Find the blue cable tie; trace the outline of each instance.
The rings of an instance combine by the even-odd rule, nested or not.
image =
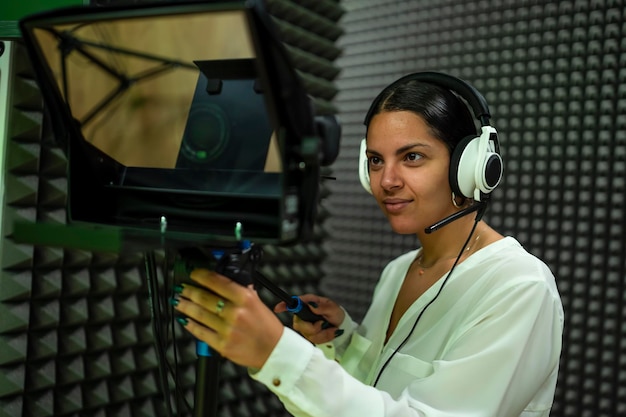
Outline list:
[[[204,357],[208,357],[212,356],[209,345],[207,343],[200,341],[196,341],[196,355]]]

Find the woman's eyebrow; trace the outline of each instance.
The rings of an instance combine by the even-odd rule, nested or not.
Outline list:
[[[430,147],[430,145],[422,142],[415,142],[417,143],[408,144],[397,149],[395,152],[396,155],[400,155],[416,147]],[[378,151],[367,148],[366,151],[369,154],[376,155],[374,156],[378,156],[382,155]]]

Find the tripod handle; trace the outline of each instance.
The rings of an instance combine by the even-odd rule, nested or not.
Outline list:
[[[307,304],[303,303],[301,299],[296,296],[292,296],[290,301],[286,300],[287,306],[287,311],[295,314],[301,319],[308,322],[314,323],[321,320],[325,320],[323,317],[312,312]]]

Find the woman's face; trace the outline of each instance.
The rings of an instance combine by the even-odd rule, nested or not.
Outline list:
[[[374,116],[370,122],[367,135],[367,155],[369,162],[370,185],[377,202],[388,219],[394,231],[403,234],[421,233],[425,228],[451,214],[455,211],[451,201],[451,191],[448,174],[450,159],[450,154],[445,144],[434,136],[422,117],[410,111],[384,111]]]

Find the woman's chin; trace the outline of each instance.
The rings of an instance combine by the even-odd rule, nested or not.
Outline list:
[[[416,234],[420,230],[419,226],[418,226],[414,224],[408,224],[400,222],[390,222],[391,227],[393,231],[399,234],[403,234],[405,235],[412,234]]]

